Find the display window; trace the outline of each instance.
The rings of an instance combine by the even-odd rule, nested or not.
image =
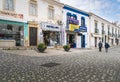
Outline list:
[[[4,24],[0,23],[0,40],[15,40],[16,44],[16,46],[23,46],[24,44],[24,30],[23,32],[24,28],[23,30],[24,27],[21,25],[8,24]]]
[[[55,31],[43,31],[44,41],[47,46],[51,46],[60,45],[60,33]]]

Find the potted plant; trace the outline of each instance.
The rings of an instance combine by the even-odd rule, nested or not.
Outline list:
[[[40,43],[37,47],[38,51],[43,53],[47,47],[44,43]]]
[[[65,51],[69,51],[70,49],[70,45],[64,45],[63,47]]]

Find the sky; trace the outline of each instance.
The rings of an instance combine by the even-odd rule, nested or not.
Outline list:
[[[120,22],[120,0],[60,0],[61,2],[69,5],[75,7],[84,11],[91,12],[107,20],[111,22],[116,22],[117,20],[119,24]]]

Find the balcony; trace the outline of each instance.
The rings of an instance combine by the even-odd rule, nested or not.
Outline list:
[[[115,35],[116,34],[112,33],[112,37],[115,37]]]
[[[106,31],[102,30],[102,34],[105,34],[105,32]]]
[[[118,36],[120,39],[120,34]]]
[[[99,33],[99,29],[95,28],[95,33]]]
[[[111,36],[112,35],[109,31],[108,34],[108,36]]]
[[[118,37],[117,33],[116,35],[115,33],[115,37]]]

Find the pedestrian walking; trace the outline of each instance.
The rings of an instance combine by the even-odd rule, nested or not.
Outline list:
[[[102,43],[101,40],[98,44],[99,50],[100,53],[102,50]]]
[[[105,46],[105,51],[108,52],[108,49],[110,46],[106,41]]]

